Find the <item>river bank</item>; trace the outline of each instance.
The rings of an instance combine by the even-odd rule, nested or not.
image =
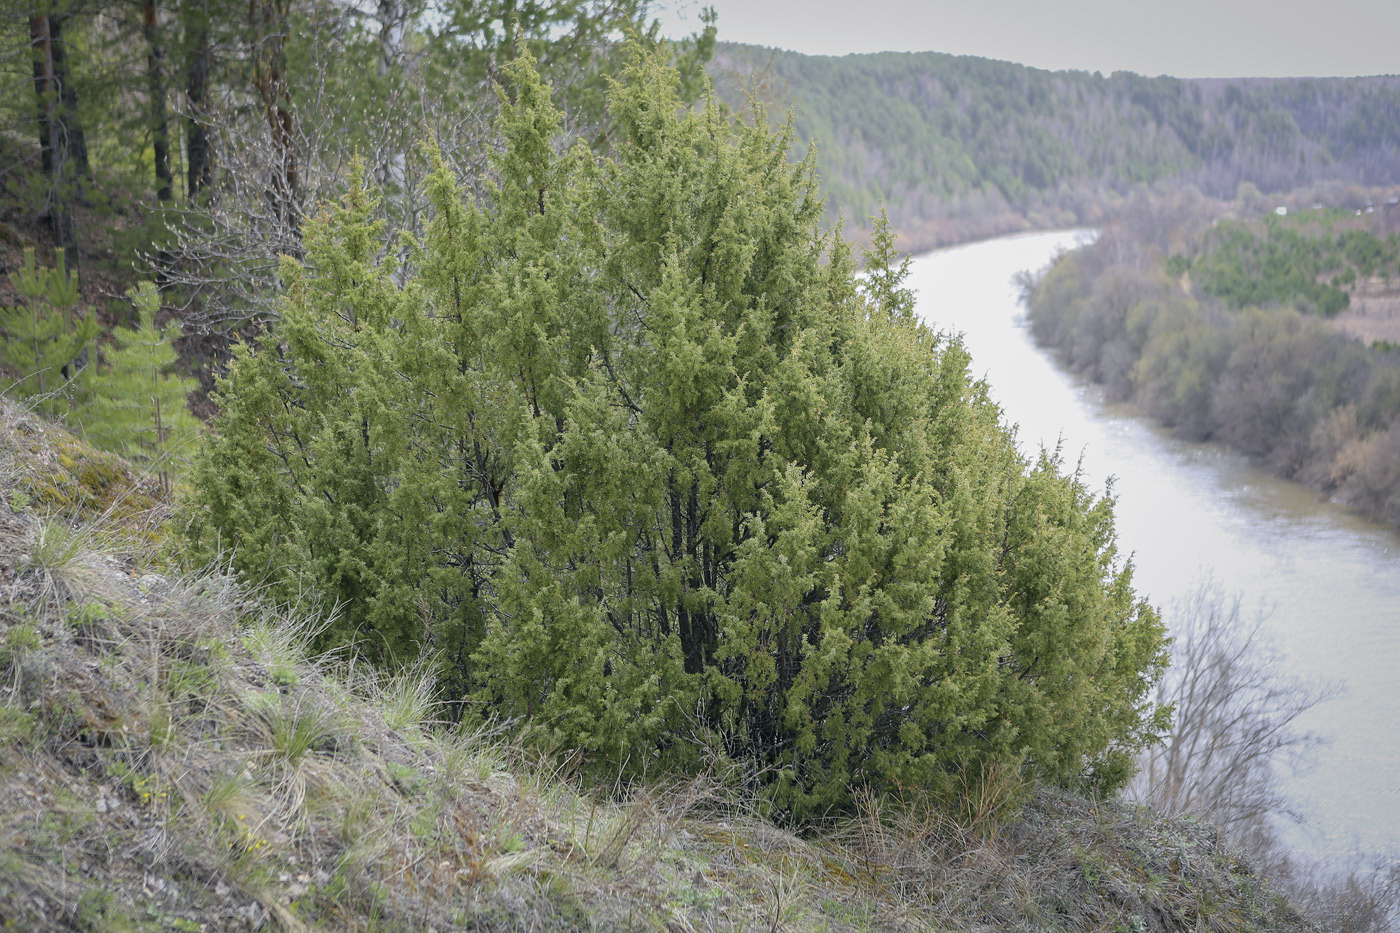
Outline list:
[[[1334,320],[1305,296],[1292,296],[1294,288],[1324,289],[1335,306],[1345,306],[1348,294],[1333,285],[1317,285],[1306,263],[1324,264],[1328,261],[1306,252],[1318,239],[1286,256],[1276,243],[1250,245],[1270,256],[1268,268],[1243,270],[1223,259],[1224,273],[1197,256],[1197,268],[1191,268],[1193,233],[1200,219],[1187,223],[1154,223],[1164,233],[1150,233],[1140,225],[1121,225],[1106,232],[1102,240],[1062,256],[1038,278],[1021,282],[1032,336],[1071,369],[1101,385],[1111,400],[1128,403],[1187,441],[1216,441],[1287,479],[1297,481],[1371,518],[1400,528],[1400,356],[1387,344],[1369,345],[1339,331]],[[1161,244],[1166,236],[1179,244],[1168,249]],[[1233,289],[1229,298],[1220,292],[1227,284]]]
[[[1400,605],[1400,533],[1364,519],[1297,484],[1284,481],[1223,448],[1176,439],[1121,406],[1108,403],[1102,388],[1061,368],[1031,338],[1012,278],[1018,272],[1043,268],[1053,256],[1088,237],[1086,230],[1018,236],[946,250],[915,259],[909,283],[919,291],[920,312],[933,327],[963,333],[976,373],[984,375],[1009,421],[1017,423],[1023,452],[1059,446],[1068,462],[1078,461],[1092,487],[1103,488],[1112,476],[1121,551],[1134,559],[1136,585],[1160,606],[1185,594],[1208,572],[1226,592],[1241,594],[1245,608],[1267,611],[1266,634],[1284,655],[1290,673],[1311,682],[1342,683],[1347,693],[1312,710],[1300,726],[1330,739],[1310,766],[1285,776],[1289,796],[1308,817],[1305,824],[1280,827],[1288,840],[1304,856],[1335,866],[1347,865],[1357,853],[1394,853],[1400,839],[1400,701],[1393,689],[1393,671],[1400,662],[1400,633],[1393,624],[1395,606]]]

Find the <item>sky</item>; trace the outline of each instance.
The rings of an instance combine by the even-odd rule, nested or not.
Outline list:
[[[1400,2],[1394,0],[1157,0],[1147,3],[1119,0],[811,0],[705,0],[718,11],[720,39],[825,55],[880,51],[933,51],[990,57],[1053,70],[1130,71],[1148,75],[1168,74],[1180,77],[1338,76],[1400,73]],[[696,0],[661,0],[653,5],[667,35],[678,36],[695,30],[702,4]]]

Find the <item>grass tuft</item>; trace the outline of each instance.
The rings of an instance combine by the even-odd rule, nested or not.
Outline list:
[[[39,519],[35,524],[26,563],[26,567],[54,575],[62,574],[91,544],[90,537],[80,529],[73,529],[64,518],[54,515],[48,515]]]
[[[437,724],[438,702],[436,696],[436,676],[430,665],[422,665],[406,669],[385,681],[380,692],[379,707],[389,728],[399,731],[415,730]]]
[[[292,697],[278,696],[271,698],[257,693],[255,707],[260,723],[264,729],[270,752],[279,760],[294,768],[310,755],[332,753],[341,746],[338,717],[334,712],[324,708],[303,693]]]

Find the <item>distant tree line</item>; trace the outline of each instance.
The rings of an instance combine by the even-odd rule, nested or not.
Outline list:
[[[711,68],[722,97],[736,108],[746,107],[746,91],[755,80],[775,119],[792,107],[799,141],[819,140],[818,161],[831,210],[861,225],[884,204],[895,227],[922,247],[1022,228],[1094,223],[1134,186],[1166,180],[1196,186],[1212,197],[1233,197],[1242,181],[1272,193],[1329,179],[1375,186],[1400,182],[1400,78],[1188,80],[1125,73],[1052,72],[983,58],[932,53],[888,53],[822,57],[723,43]]]

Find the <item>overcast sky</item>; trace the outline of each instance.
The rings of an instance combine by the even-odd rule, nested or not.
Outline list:
[[[1372,75],[1400,73],[1400,0],[1155,0],[1149,3],[1122,0],[912,0],[708,0],[718,10],[720,39],[828,55],[875,51],[935,51],[1002,59],[1043,68],[1110,72],[1116,70],[1195,77]],[[702,3],[692,0],[664,0],[656,5],[666,33],[673,36],[694,30]]]

